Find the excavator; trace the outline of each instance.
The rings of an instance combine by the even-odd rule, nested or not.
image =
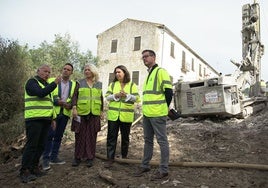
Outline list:
[[[217,116],[245,118],[254,113],[264,109],[267,104],[267,98],[261,88],[260,83],[262,80],[260,79],[261,65],[261,58],[264,53],[264,46],[261,42],[260,23],[260,5],[255,1],[253,4],[246,4],[242,6],[242,61],[240,62],[231,61],[237,68],[233,74],[225,75],[219,75],[219,76],[202,80],[187,82],[178,82],[174,84],[174,106],[177,112],[183,117]]]

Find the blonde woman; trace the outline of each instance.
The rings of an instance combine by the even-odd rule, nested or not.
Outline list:
[[[101,124],[100,122],[103,109],[103,103],[102,84],[99,80],[99,76],[96,67],[92,64],[86,64],[83,71],[84,73],[84,78],[78,81],[78,86],[75,91],[74,95],[73,118],[72,125],[72,129],[75,133],[75,149],[74,158],[72,166],[78,166],[82,160],[86,160],[88,168],[93,165],[93,159],[95,158],[96,144],[97,134],[101,129]]]

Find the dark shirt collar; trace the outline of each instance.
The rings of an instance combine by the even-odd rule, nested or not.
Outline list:
[[[158,67],[158,64],[154,64],[154,65],[146,70],[150,73],[152,72],[154,68]]]
[[[37,75],[36,74],[35,79],[36,79],[43,84],[45,85],[49,84],[47,82]]]

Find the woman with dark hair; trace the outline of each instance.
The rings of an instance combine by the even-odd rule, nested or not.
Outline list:
[[[122,158],[127,158],[129,143],[129,139],[130,129],[131,125],[134,120],[134,107],[135,102],[139,102],[140,98],[136,84],[130,81],[130,75],[126,67],[121,64],[114,69],[114,73],[115,77],[112,83],[110,83],[108,90],[105,96],[109,103],[109,107],[107,115],[108,121],[107,147],[107,155],[108,161],[105,165],[106,169],[111,167],[115,157],[115,154],[119,129],[121,134],[121,154]]]

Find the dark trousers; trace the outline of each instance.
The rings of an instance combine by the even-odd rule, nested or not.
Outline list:
[[[122,122],[119,120],[115,121],[108,121],[108,125],[107,144],[107,158],[109,159],[113,159],[115,158],[115,154],[117,142],[117,139],[119,130],[120,128],[121,138],[121,152],[122,158],[126,158],[128,153],[129,143],[129,137],[131,125],[131,123],[126,123]]]
[[[45,148],[43,155],[43,160],[53,160],[57,158],[61,144],[62,138],[67,124],[69,117],[65,115],[61,114],[60,113],[57,117],[56,122],[56,128],[54,131],[50,125],[50,127],[48,133],[48,135]]]
[[[39,165],[39,161],[42,154],[44,150],[45,144],[47,138],[48,130],[51,125],[51,120],[33,120],[29,121],[26,121],[26,136],[27,140],[25,145],[23,154],[22,158],[22,162],[21,171],[26,170],[26,169],[31,170],[35,168]]]

